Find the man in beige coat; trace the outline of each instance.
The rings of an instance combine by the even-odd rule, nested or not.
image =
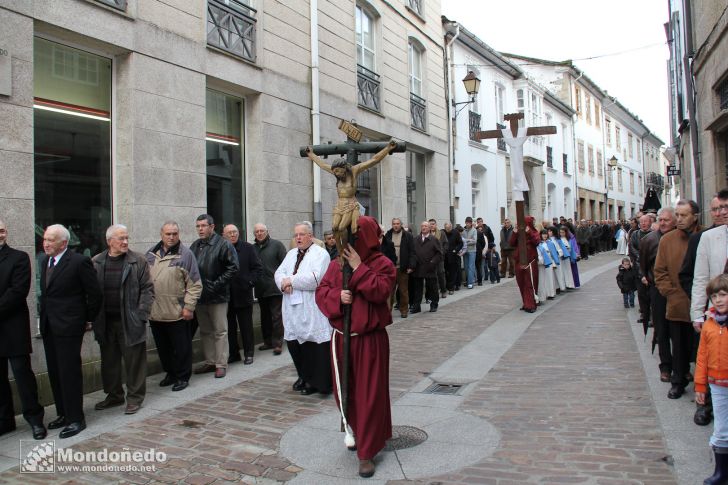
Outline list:
[[[668,398],[677,399],[683,394],[688,382],[690,359],[695,342],[695,333],[692,328],[690,316],[690,299],[680,284],[679,274],[684,256],[687,250],[690,236],[701,229],[698,224],[699,208],[695,201],[683,199],[676,204],[675,212],[677,229],[666,234],[660,240],[654,268],[655,285],[662,296],[667,299],[666,321],[668,325],[672,350],[672,371],[671,380],[672,386],[668,394]]]

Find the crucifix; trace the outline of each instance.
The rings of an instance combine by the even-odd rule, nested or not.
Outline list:
[[[354,246],[357,229],[357,221],[360,214],[360,206],[356,199],[358,175],[381,162],[389,153],[406,152],[406,143],[392,140],[388,142],[369,142],[361,143],[362,132],[352,123],[342,120],[338,128],[347,134],[347,142],[343,144],[329,144],[301,147],[299,155],[308,158],[325,171],[335,176],[338,199],[333,211],[332,227],[342,266],[343,289],[347,290],[352,270],[347,260],[343,257],[344,249],[349,245]],[[337,385],[340,392],[340,409],[342,417],[342,430],[347,433],[346,439],[351,439],[346,417],[348,405],[348,383],[351,328],[351,304],[343,305],[343,336],[342,369],[338,372],[338,358],[334,359],[337,372],[341,377]],[[335,160],[330,166],[318,156],[342,155],[346,157]],[[359,153],[375,153],[369,160],[359,163]]]
[[[529,264],[526,254],[524,201],[523,192],[530,190],[525,175],[523,165],[523,146],[528,136],[556,134],[557,130],[555,126],[527,127],[519,128],[518,121],[524,118],[524,113],[512,113],[504,115],[504,120],[509,121],[510,127],[501,129],[476,132],[473,137],[475,140],[503,138],[506,143],[511,147],[511,167],[512,197],[515,202],[518,232],[519,263],[522,267]]]

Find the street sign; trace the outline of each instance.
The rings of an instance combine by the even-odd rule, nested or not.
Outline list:
[[[667,166],[667,176],[680,176],[681,172],[681,171],[678,167],[672,166]]]
[[[351,123],[342,119],[338,128],[347,135],[347,137],[353,140],[357,143],[359,143],[363,135],[363,133]]]

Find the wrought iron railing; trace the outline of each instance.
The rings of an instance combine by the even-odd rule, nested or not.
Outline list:
[[[413,93],[410,93],[411,126],[416,129],[422,131],[426,131],[426,117],[427,113],[426,108],[426,100]]]
[[[378,112],[381,111],[380,104],[380,76],[374,72],[361,65],[357,65],[357,79],[358,105]]]
[[[219,48],[247,60],[255,62],[256,58],[256,10],[242,2],[238,0],[208,0],[207,9],[207,44]]]
[[[127,1],[128,0],[96,0],[97,2],[111,7],[122,11],[126,11]]]
[[[416,12],[418,15],[422,16],[423,14],[423,0],[407,0],[407,4],[409,8]]]
[[[497,149],[503,151],[507,151],[506,146],[507,146],[505,142],[502,138],[498,138],[497,141]],[[498,123],[496,124],[497,128],[502,130],[506,128],[506,126],[502,124]]]
[[[553,169],[553,148],[547,145],[546,150],[547,157],[546,163],[547,161],[547,167]]]
[[[656,189],[659,188],[663,188],[665,184],[665,180],[662,175],[654,172],[648,172],[646,178],[646,182],[647,186],[650,186]]]
[[[563,158],[563,172],[567,174],[569,173],[568,170],[568,155],[566,154],[562,154]]]
[[[483,141],[475,139],[475,134],[481,131],[481,115],[478,113],[469,110],[469,136],[470,140],[482,142]]]

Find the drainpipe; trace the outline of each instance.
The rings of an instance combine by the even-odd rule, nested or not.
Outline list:
[[[320,144],[320,110],[319,75],[318,24],[318,4],[317,0],[310,0],[310,30],[311,66],[311,97],[312,103],[311,114],[312,136],[312,145]],[[314,234],[318,239],[323,239],[321,191],[321,170],[317,165],[312,163],[313,171],[313,220]]]
[[[453,172],[455,164],[455,151],[453,135],[453,130],[454,120],[452,116],[452,101],[454,98],[451,76],[450,57],[450,52],[453,44],[460,34],[460,25],[456,22],[451,22],[450,25],[455,27],[455,33],[451,39],[447,41],[444,49],[445,65],[445,81],[447,88],[448,129],[448,148],[450,161],[448,171],[448,182],[450,201],[450,220],[453,225],[455,224],[455,215],[453,185]]]

